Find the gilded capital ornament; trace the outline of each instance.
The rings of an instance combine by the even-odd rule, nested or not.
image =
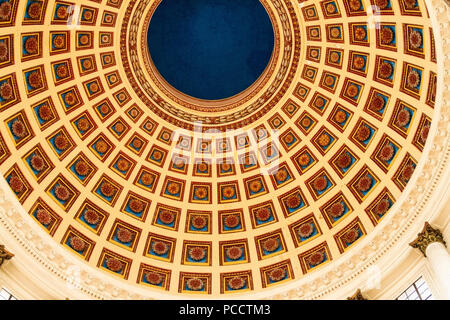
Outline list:
[[[434,242],[439,242],[446,246],[446,244],[443,238],[443,236],[440,230],[439,229],[435,229],[427,222],[425,222],[425,225],[423,229],[418,235],[416,239],[412,242],[409,244],[414,248],[418,248],[423,254],[426,258],[426,249],[428,245]]]
[[[15,256],[13,254],[6,250],[4,245],[0,245],[0,266],[2,266],[5,261],[8,260],[9,260]]]
[[[358,289],[355,294],[350,297],[347,298],[347,300],[369,300],[365,298],[362,294],[360,289]]]

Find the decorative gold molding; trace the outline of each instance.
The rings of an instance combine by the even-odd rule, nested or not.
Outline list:
[[[428,245],[434,242],[439,242],[446,246],[446,244],[443,238],[443,236],[440,230],[434,228],[427,222],[426,221],[423,229],[418,235],[416,239],[412,242],[409,244],[414,248],[416,248],[420,250],[426,258],[426,249]]]
[[[5,261],[8,260],[12,259],[14,256],[15,255],[6,250],[4,245],[0,245],[0,266],[2,266]]]
[[[367,298],[363,296],[360,289],[358,289],[355,293],[355,294],[350,297],[347,298],[347,300],[368,300]]]

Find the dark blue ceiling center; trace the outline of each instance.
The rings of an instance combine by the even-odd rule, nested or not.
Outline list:
[[[259,0],[163,0],[156,10],[150,22],[147,35],[149,51],[155,67],[166,81],[172,86],[183,93],[196,98],[208,100],[217,100],[231,97],[243,91],[253,84],[265,70],[270,60],[274,45],[274,35],[271,21],[265,9]]]

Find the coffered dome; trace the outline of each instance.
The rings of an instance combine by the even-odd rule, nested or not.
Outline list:
[[[53,243],[87,272],[103,277],[142,297],[176,297],[197,294],[213,297],[265,294],[290,286],[360,250],[364,239],[377,232],[380,224],[404,201],[404,190],[416,176],[429,133],[436,119],[437,87],[440,77],[433,22],[424,0],[395,0],[253,1],[264,8],[272,27],[271,51],[256,77],[235,95],[205,100],[173,86],[155,62],[148,32],[161,0],[72,0],[0,0],[0,171],[3,176],[6,194],[12,194],[27,216],[22,218],[47,243]],[[176,65],[165,71],[186,70]],[[192,74],[192,81],[198,81],[200,74]],[[185,82],[191,74],[182,74]]]

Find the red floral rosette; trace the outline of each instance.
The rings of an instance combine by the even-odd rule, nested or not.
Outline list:
[[[80,238],[75,236],[76,237],[71,237],[69,241],[70,245],[74,250],[79,251],[84,251],[84,250],[86,246],[85,242]]]
[[[422,143],[425,143],[427,139],[429,134],[430,126],[424,126],[422,130],[421,131],[420,135],[420,139]]]
[[[324,261],[325,257],[324,253],[319,251],[312,254],[312,255],[308,257],[308,263],[313,266],[314,266],[318,265]]]
[[[57,199],[63,201],[67,201],[70,197],[71,194],[68,188],[62,185],[57,185],[54,190],[55,195]]]
[[[391,76],[393,72],[393,68],[391,64],[387,62],[383,62],[379,65],[378,69],[379,77],[383,79],[387,79]]]
[[[118,228],[116,235],[119,241],[123,243],[128,243],[132,241],[133,239],[133,233],[129,230],[125,228]]]
[[[337,166],[342,169],[344,169],[350,166],[351,162],[352,162],[352,158],[351,157],[348,153],[344,152],[345,153],[340,154],[337,159],[336,162]]]
[[[42,157],[38,155],[33,155],[30,160],[30,164],[33,169],[39,172],[42,171],[45,166],[45,163]]]
[[[47,121],[53,118],[53,114],[51,108],[46,104],[45,104],[40,107],[38,112],[39,116],[42,120]]]
[[[9,50],[7,44],[3,42],[1,42],[0,45],[0,61],[6,61],[8,58],[9,54]]]
[[[364,126],[359,127],[358,131],[357,129],[356,138],[357,140],[362,142],[367,140],[370,136],[371,132],[368,126],[362,125]]]
[[[270,219],[272,215],[271,214],[270,210],[267,208],[260,208],[256,210],[255,215],[256,219],[260,221],[264,222]]]
[[[68,140],[63,134],[60,134],[56,136],[54,140],[54,144],[57,149],[62,151],[67,149],[69,145],[69,141]]]
[[[299,195],[295,194],[297,195],[292,195],[287,198],[286,202],[286,206],[290,209],[294,209],[298,207],[301,203],[301,199],[300,199]]]
[[[83,118],[79,120],[78,119],[77,125],[76,123],[78,129],[83,132],[88,131],[91,126],[91,125],[88,119],[84,118]]]
[[[129,206],[130,210],[134,212],[135,213],[141,213],[144,209],[144,205],[143,201],[136,199],[131,199],[129,202]]]
[[[223,221],[225,226],[229,228],[234,228],[238,226],[240,222],[240,217],[237,215],[229,215],[225,217]]]
[[[39,88],[42,86],[42,79],[41,74],[36,71],[32,71],[28,76],[28,82],[30,86],[34,89]]]
[[[207,189],[206,187],[199,187],[195,189],[195,196],[199,199],[204,199],[206,198],[208,194]]]
[[[186,280],[186,286],[187,286],[189,290],[195,291],[199,291],[203,289],[204,287],[204,283],[202,279],[196,278],[193,278]]]
[[[342,110],[338,110],[335,115],[334,118],[335,121],[339,123],[343,123],[347,118],[347,114]]]
[[[298,159],[298,164],[299,162],[300,166],[306,166],[311,162],[311,158],[306,154],[302,154]]]
[[[123,268],[123,263],[117,259],[112,257],[108,258],[107,257],[106,264],[107,268],[112,271],[115,272],[120,272]]]
[[[406,86],[412,89],[416,88],[419,85],[420,81],[420,76],[417,71],[413,70],[412,70],[408,72],[406,79]]]
[[[74,106],[76,104],[77,100],[77,99],[74,93],[70,92],[69,92],[65,94],[63,99],[66,104],[70,106]]]
[[[134,138],[132,142],[131,142],[134,148],[138,149],[142,147],[143,142],[140,139]]]
[[[230,170],[231,168],[231,164],[227,163],[222,163],[221,165],[222,171],[226,172]]]
[[[285,268],[276,268],[272,270],[268,273],[268,275],[269,279],[274,282],[280,281],[286,277],[286,272]]]
[[[169,250],[169,247],[167,243],[160,241],[153,241],[152,244],[152,251],[158,255],[162,255],[166,254]]]
[[[409,9],[411,9],[415,7],[417,2],[417,0],[404,0],[405,6]]]
[[[112,184],[108,182],[103,182],[100,188],[101,193],[105,196],[108,197],[112,197],[115,193],[116,189],[115,188]]]
[[[35,3],[31,3],[28,8],[27,11],[28,14],[31,19],[35,19],[39,18],[41,12],[42,4],[43,3],[37,2],[33,2]]]
[[[312,223],[308,222],[301,225],[300,226],[298,229],[298,234],[303,238],[307,238],[311,236],[313,234],[314,230],[314,226]]]
[[[16,193],[20,193],[24,190],[25,186],[21,179],[17,176],[12,176],[9,181],[9,184],[12,190]]]
[[[79,160],[75,165],[75,167],[74,168],[77,174],[83,177],[87,175],[89,172],[90,167],[89,166],[84,160]]]
[[[361,4],[359,0],[349,0],[348,3],[351,9],[351,10],[356,11],[360,9],[361,8]]]
[[[237,246],[233,246],[231,247],[226,249],[225,252],[227,257],[232,260],[237,260],[241,258],[243,254],[243,250],[241,247]]]
[[[373,183],[372,179],[367,175],[361,177],[358,182],[357,185],[357,189],[362,192],[364,192],[368,191],[371,187]]]
[[[173,223],[175,219],[175,215],[173,212],[166,210],[162,210],[159,214],[159,218],[161,222],[165,224],[169,224]]]
[[[18,138],[22,138],[26,136],[27,134],[27,130],[25,124],[20,120],[16,120],[12,123],[11,128],[13,135],[17,137]]]
[[[327,187],[328,183],[326,178],[323,176],[321,176],[317,178],[313,181],[313,186],[314,190],[319,191],[324,191]]]
[[[401,174],[402,179],[405,181],[409,181],[413,174],[415,169],[414,166],[410,165],[406,165],[402,171]]]
[[[191,259],[195,261],[199,261],[203,260],[206,256],[207,253],[205,248],[199,247],[193,247],[188,250],[188,254]]]
[[[26,52],[29,54],[33,54],[37,53],[38,49],[38,42],[36,38],[34,37],[30,37],[25,40],[25,42],[24,47]]]
[[[179,193],[180,189],[180,185],[176,183],[170,182],[167,187],[167,192],[170,194],[175,195]]]
[[[342,237],[344,241],[351,244],[359,238],[359,233],[357,229],[355,228],[351,228],[342,236],[344,237]]]
[[[89,209],[84,212],[84,218],[87,223],[94,225],[98,224],[100,220],[100,218],[99,214],[95,211],[91,209]]]
[[[36,213],[36,217],[39,222],[43,225],[46,226],[50,224],[52,219],[50,215],[47,211],[48,210],[43,209],[39,209]]]
[[[369,108],[372,110],[377,112],[381,110],[384,106],[385,102],[383,98],[379,95],[377,95],[377,94],[373,96],[370,102],[370,104]]]
[[[365,38],[367,34],[366,30],[362,27],[356,27],[354,30],[354,35],[356,40],[361,41]]]
[[[358,95],[359,91],[358,87],[355,85],[352,84],[347,87],[346,93],[350,98],[354,98]]]
[[[321,147],[325,147],[329,145],[331,141],[331,139],[329,135],[324,133],[323,135],[322,133],[318,139],[318,143]]]
[[[233,290],[237,290],[241,289],[246,285],[246,281],[243,277],[237,276],[236,276],[232,278],[228,281],[228,286]]]
[[[102,104],[100,107],[99,111],[104,114],[106,114],[110,111],[110,107],[106,104]],[[115,127],[116,129],[117,127],[117,123]],[[89,61],[90,63],[90,60],[86,60]]]
[[[283,139],[285,143],[289,144],[293,142],[294,140],[294,136],[291,134],[287,134]]]
[[[7,20],[10,18],[12,11],[12,6],[10,2],[9,1],[5,1],[0,4],[0,19],[3,20]]]
[[[232,198],[235,194],[235,190],[234,188],[229,186],[230,187],[227,187],[223,188],[223,196],[226,198]]]
[[[389,209],[390,207],[390,203],[388,199],[384,198],[385,199],[381,199],[375,207],[374,210],[377,215],[380,216],[384,215]]]
[[[377,6],[381,9],[385,9],[388,6],[389,2],[388,0],[375,0],[374,2],[376,6]]]
[[[394,38],[394,34],[392,30],[390,28],[386,27],[382,27],[380,30],[380,39],[382,44],[387,45],[391,43],[392,42]]]
[[[334,218],[338,218],[338,217],[342,216],[345,211],[345,208],[342,202],[337,202],[332,205],[331,206],[328,211],[330,215]]]
[[[273,252],[277,250],[280,246],[280,242],[279,239],[275,238],[270,238],[266,240],[262,243],[262,245],[263,249],[268,252]]]
[[[275,175],[275,179],[279,182],[283,182],[287,179],[288,175],[288,174],[285,169],[284,171],[283,169],[278,171],[277,172]]]
[[[157,161],[161,160],[163,156],[163,155],[160,151],[156,150],[155,150],[152,155],[153,158]]]
[[[422,44],[422,36],[418,31],[414,30],[410,33],[409,38],[409,43],[411,48],[416,49],[420,48],[420,47]]]
[[[398,125],[402,127],[406,126],[409,122],[411,118],[410,114],[406,109],[402,109],[398,114],[396,120]]]
[[[53,46],[57,49],[60,49],[64,48],[65,44],[65,40],[64,36],[60,35],[56,35],[53,39],[52,44],[53,42]]]
[[[56,69],[56,75],[60,78],[64,78],[68,76],[68,68],[63,64],[61,65],[59,65]]]
[[[147,272],[145,275],[145,280],[149,283],[153,285],[160,285],[163,281],[163,276],[160,274],[156,272]]]
[[[262,183],[258,180],[254,180],[256,181],[252,181],[249,185],[250,190],[255,193],[261,190],[262,186]]]
[[[359,56],[356,56],[353,60],[353,66],[354,68],[359,70],[363,69],[364,65],[365,65],[365,61],[363,57]]]
[[[148,173],[143,173],[145,174],[142,174],[141,178],[141,182],[145,185],[147,186],[152,184],[154,181],[154,176]]]
[[[68,15],[68,11],[66,6],[61,6],[56,10],[56,14],[58,18],[59,19],[67,19]]]
[[[193,215],[191,219],[191,225],[196,229],[202,229],[206,227],[208,222],[206,217],[201,215]]]
[[[381,150],[380,149],[379,158],[383,161],[388,161],[392,159],[394,155],[395,151],[395,150],[392,145],[388,144],[384,146],[383,146]]]

